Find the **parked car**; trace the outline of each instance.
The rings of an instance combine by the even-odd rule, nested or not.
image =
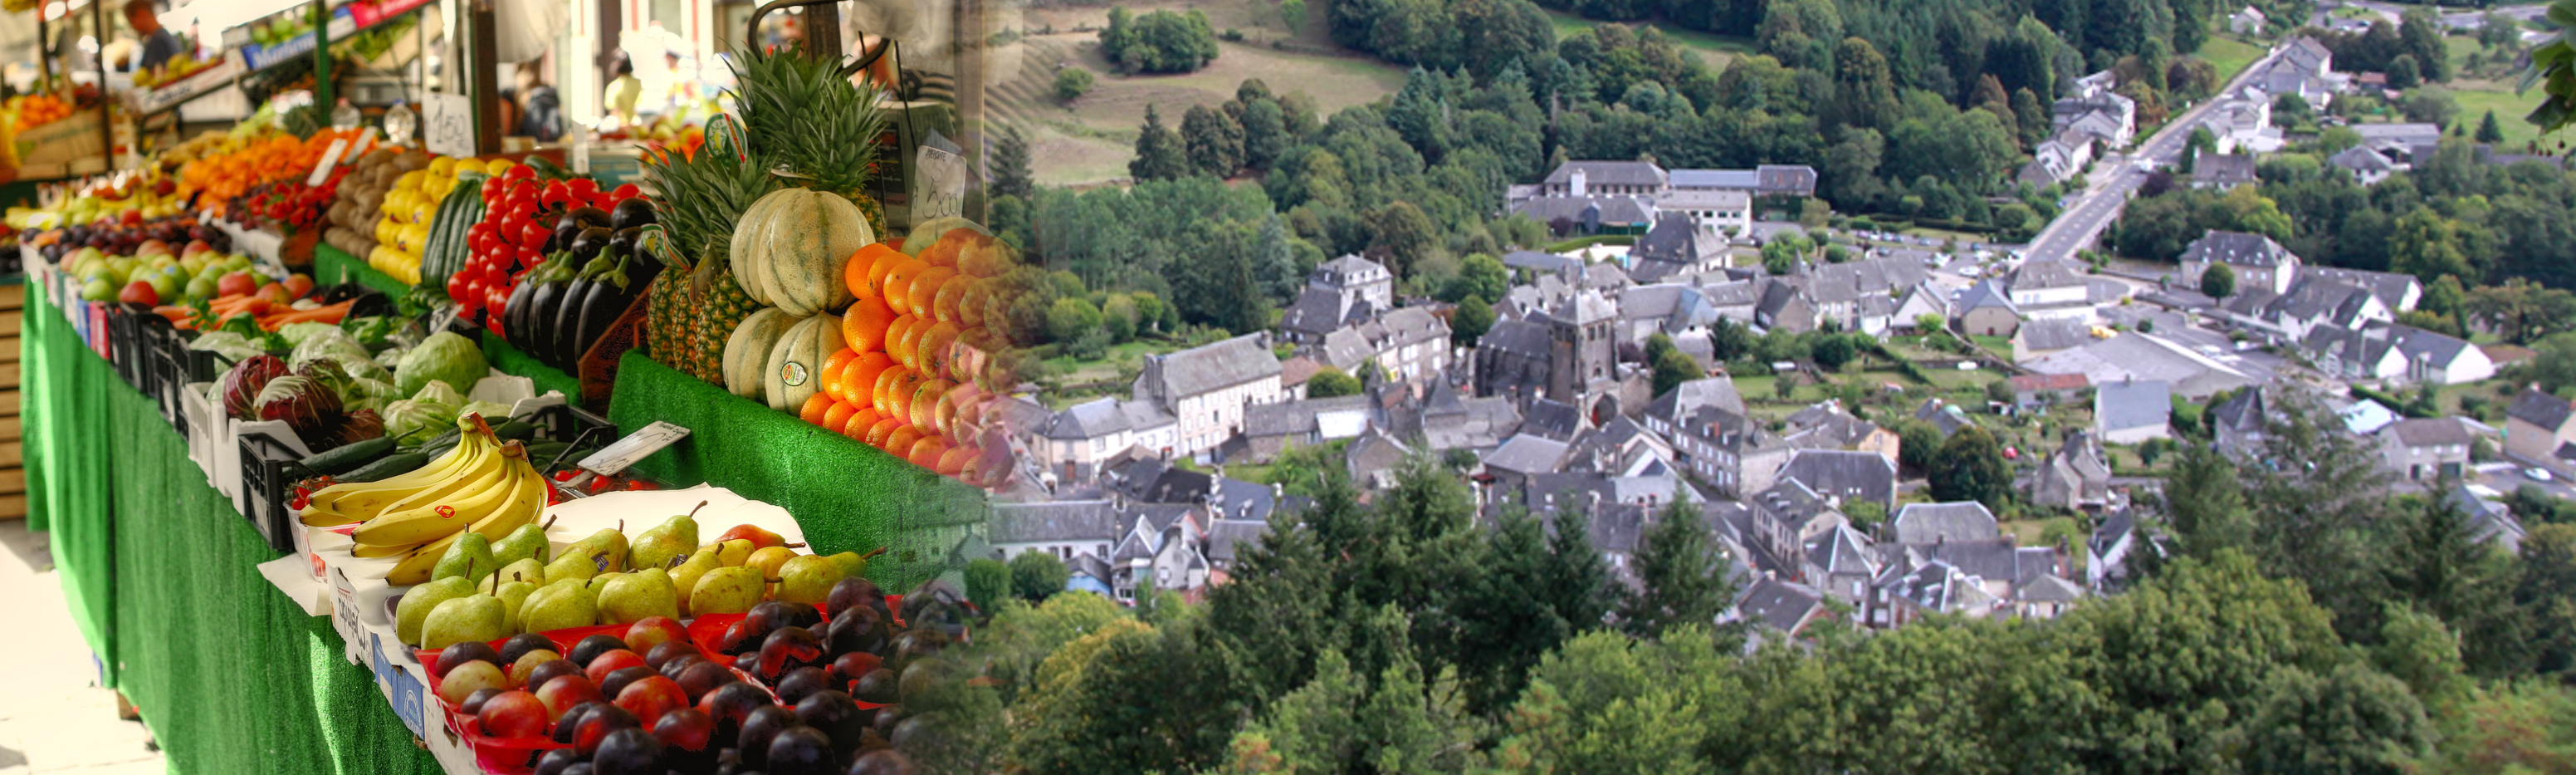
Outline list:
[[[2527,478],[2539,482],[2547,482],[2552,481],[2553,477],[2551,473],[2547,470],[2539,467],[2527,467],[2522,470],[2523,475]]]

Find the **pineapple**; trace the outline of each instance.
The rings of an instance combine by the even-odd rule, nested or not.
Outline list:
[[[837,72],[837,61],[815,58],[793,48],[775,53],[753,55],[737,60],[735,100],[752,156],[765,169],[781,166],[800,179],[791,183],[852,198],[860,197],[871,180],[886,120],[879,106],[885,96],[876,88],[854,86]]]

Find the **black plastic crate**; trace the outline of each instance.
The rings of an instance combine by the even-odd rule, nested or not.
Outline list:
[[[150,348],[148,341],[150,330],[142,320],[147,316],[158,318],[147,312],[139,315],[111,306],[105,315],[108,331],[108,358],[120,378],[129,385],[147,393],[151,392],[146,379],[148,372],[143,366]]]
[[[163,329],[147,353],[147,367],[154,389],[150,392],[165,420],[183,436],[187,433],[181,396],[186,383],[177,359],[185,357],[186,339],[175,328]]]
[[[276,552],[294,552],[294,531],[297,522],[290,506],[295,484],[316,475],[301,463],[302,456],[285,442],[262,432],[248,432],[238,435],[239,455],[242,468],[243,515]]]
[[[547,407],[536,411],[524,419],[538,428],[538,438],[566,442],[579,447],[603,448],[620,438],[617,427],[597,415],[567,403]],[[569,466],[578,462],[578,458],[565,458],[558,466]],[[530,460],[533,465],[543,466],[553,461],[543,460]]]

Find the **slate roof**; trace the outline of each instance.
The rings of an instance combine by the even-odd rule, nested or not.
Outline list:
[[[1812,587],[1775,578],[1763,578],[1748,588],[1738,608],[1744,619],[1793,636],[1798,634],[1804,622],[1821,614],[1823,608],[1822,595]]]
[[[2265,402],[2261,389],[2247,389],[2236,393],[2223,402],[2211,408],[2208,416],[2214,428],[2228,428],[2244,431],[2260,430],[2268,420],[2265,409]]]
[[[1587,212],[1596,213],[1595,222],[1605,224],[1643,224],[1651,221],[1651,201],[1640,196],[1540,196],[1531,198],[1513,206],[1513,212],[1525,215],[1542,224],[1549,224],[1560,218],[1579,223],[1586,221]]]
[[[1249,334],[1165,355],[1147,357],[1144,371],[1139,377],[1139,385],[1151,385],[1159,379],[1158,393],[1169,400],[1174,401],[1280,375],[1280,361],[1270,349],[1267,335]]]
[[[1642,260],[1648,259],[1686,264],[1696,262],[1704,251],[1698,241],[1702,232],[1694,218],[1685,213],[1669,212],[1661,215],[1650,229],[1635,242],[1631,255]]]
[[[1485,466],[1526,475],[1556,472],[1563,463],[1567,448],[1565,442],[1523,432],[1512,437],[1484,457],[1482,462]]]
[[[1677,424],[1683,422],[1700,407],[1714,407],[1726,412],[1740,416],[1746,414],[1746,406],[1743,398],[1729,377],[1720,376],[1711,378],[1686,381],[1651,402],[1646,409],[1647,414]]]
[[[2389,143],[2409,146],[2438,143],[2443,134],[2441,127],[2430,123],[2355,123],[2347,127],[2361,138],[2363,145],[2376,148]]]
[[[2018,589],[2015,596],[2019,601],[2041,603],[2062,603],[2078,601],[2086,595],[2085,590],[2069,580],[2053,575],[2044,574],[2036,577]]]
[[[1556,254],[1532,251],[1512,251],[1505,254],[1501,260],[1506,267],[1516,269],[1527,269],[1542,273],[1564,273],[1582,267],[1584,262],[1577,259]]]
[[[1894,464],[1875,452],[1811,449],[1794,451],[1779,474],[1780,479],[1797,481],[1821,494],[1841,498],[1844,502],[1871,501],[1886,505],[1894,502],[1896,479]]]
[[[2363,145],[2357,145],[2329,157],[2328,162],[2334,166],[2358,172],[2391,172],[2395,170],[2395,164],[2387,157],[2376,150]]]
[[[2090,321],[2071,318],[2044,318],[2030,321],[2019,328],[2018,334],[2026,351],[2045,352],[2069,349],[2092,342]]]
[[[1403,443],[1374,428],[1353,440],[1345,449],[1345,463],[1355,482],[1369,482],[1375,474],[1389,471],[1402,462],[1411,451]]]
[[[1809,563],[1829,574],[1840,573],[1860,573],[1875,575],[1880,563],[1872,551],[1873,543],[1867,536],[1847,525],[1837,525],[1833,530],[1809,543],[1807,550]]]
[[[1108,542],[1117,539],[1125,528],[1120,516],[1107,500],[1072,500],[1062,501],[993,504],[986,541],[996,544],[1050,542]]]
[[[2018,587],[2037,578],[2053,576],[2055,568],[2054,551],[2045,547],[2018,547],[2008,540],[1997,539],[1980,541],[1951,541],[1928,545],[1910,544],[1901,549],[1917,562],[1943,562],[1986,581],[1999,582]]]
[[[2571,414],[2576,414],[2576,404],[2540,390],[2536,387],[2527,387],[2508,409],[2508,416],[2554,432],[2565,424]]]
[[[1573,170],[1581,169],[1585,174],[1587,185],[1616,185],[1660,187],[1666,183],[1667,175],[1663,169],[1653,163],[1641,161],[1579,160],[1562,163],[1548,174],[1544,181],[1548,185],[1570,185]]]
[[[1267,522],[1243,520],[1220,519],[1211,522],[1205,540],[1207,560],[1223,563],[1231,563],[1244,551],[1260,546],[1269,526]]]
[[[1578,409],[1572,405],[1545,398],[1539,398],[1531,401],[1527,411],[1522,420],[1520,431],[1563,442],[1570,442],[1587,424]]]
[[[1242,435],[1249,437],[1283,436],[1319,433],[1319,415],[1335,412],[1362,410],[1369,406],[1369,398],[1363,394],[1250,406],[1245,408]]]
[[[2025,263],[2010,275],[2010,286],[2013,291],[2075,287],[2087,286],[2083,273],[2076,269],[2073,262],[2068,260],[2040,260]]]
[[[1959,315],[1973,310],[1992,307],[2003,309],[2017,316],[2020,314],[2017,306],[2012,302],[2008,293],[1992,279],[1980,281],[1962,292],[1956,301],[1954,308]]]
[[[2102,521],[2093,532],[2089,540],[2089,547],[2093,553],[2097,555],[2109,552],[2122,540],[2128,537],[2135,527],[2135,518],[2130,511],[2124,509],[2111,512]]]
[[[1045,438],[1060,440],[1077,440],[1097,438],[1123,431],[1129,428],[1126,416],[1119,408],[1119,400],[1112,398],[1102,398],[1072,406],[1050,417],[1040,432]]]
[[[1948,542],[1999,541],[2000,535],[1996,518],[1982,503],[1970,501],[1943,503],[1912,503],[1900,509],[1890,527],[1896,544],[1925,545]]]
[[[2297,258],[2285,248],[2266,236],[2240,232],[2212,230],[2190,244],[2178,260],[2183,262],[2204,261],[2250,267],[2269,267],[2281,265]]]
[[[1521,319],[1499,321],[1477,342],[1480,349],[1507,352],[1535,358],[1545,359],[1549,353],[1550,335],[1544,323]]]
[[[2474,440],[2474,436],[2457,418],[2410,418],[2393,423],[2387,430],[2395,435],[2401,445],[2411,448],[2421,448],[2441,446],[2467,446]]]
[[[1938,560],[1925,563],[1909,572],[1887,578],[1878,584],[1879,589],[1890,597],[1907,601],[1922,609],[1940,612],[1969,612],[1992,602],[1991,596],[1985,594],[1965,572],[1947,563]]]
[[[2302,278],[2319,278],[2367,288],[2391,311],[2405,310],[2410,296],[2421,296],[2420,282],[2412,275],[2406,274],[2321,266],[2317,267],[2302,267],[2299,273]]]
[[[2197,156],[2192,174],[2194,181],[2224,186],[2251,184],[2257,182],[2254,157],[2249,154],[2223,154],[2201,153]]]
[[[1759,188],[1763,193],[1796,194],[1804,195],[1812,193],[1818,180],[1817,171],[1808,165],[1778,165],[1767,164],[1756,167]]]
[[[2097,425],[2107,430],[2121,430],[2144,427],[2162,426],[2168,423],[2171,410],[2169,383],[2150,380],[2099,385],[2096,394]]]
[[[1301,291],[1299,297],[1283,314],[1280,325],[1281,329],[1294,332],[1319,335],[1339,329],[1354,322],[1366,319],[1372,305],[1362,299],[1346,311],[1342,305],[1343,297],[1340,292],[1320,287],[1308,286]]]

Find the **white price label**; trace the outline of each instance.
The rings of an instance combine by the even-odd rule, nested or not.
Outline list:
[[[913,173],[913,183],[910,195],[910,218],[913,223],[921,223],[933,218],[956,216],[962,214],[962,202],[971,170],[962,156],[926,144],[919,146]]]
[[[370,126],[362,129],[357,141],[346,155],[346,158],[356,158],[362,156],[372,149],[376,142],[378,129]]]
[[[306,183],[307,187],[318,187],[328,178],[331,171],[350,148],[347,139],[336,139],[327,147],[326,151],[308,177]]]
[[[433,93],[426,96],[422,106],[422,136],[425,148],[432,153],[454,157],[467,157],[476,155],[475,129],[471,99],[462,95]]]
[[[690,435],[689,429],[666,422],[657,421],[579,461],[580,468],[602,475],[615,475],[640,460]]]

